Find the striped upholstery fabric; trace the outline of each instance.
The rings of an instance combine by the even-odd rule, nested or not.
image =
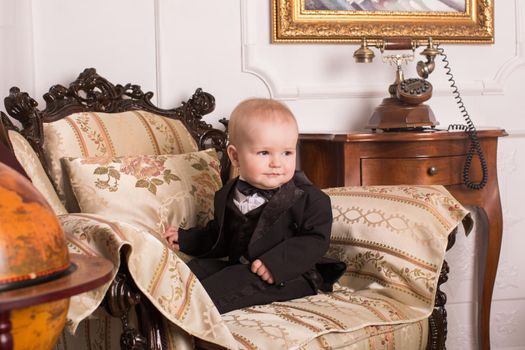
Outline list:
[[[435,292],[449,234],[468,213],[442,186],[372,186],[328,189],[332,204],[334,222],[329,253],[348,263],[347,272],[333,292],[282,302],[244,308],[220,315],[202,287],[177,254],[167,247],[166,241],[157,235],[147,234],[133,226],[91,214],[68,214],[59,217],[71,252],[105,256],[119,266],[122,246],[131,246],[128,264],[131,275],[139,288],[168,321],[168,349],[192,349],[194,344],[188,334],[229,349],[263,350],[364,349],[425,349],[428,333],[427,319],[433,308]],[[101,288],[72,298],[67,325],[70,330],[79,329],[78,335],[63,334],[56,349],[88,349],[113,342],[108,337],[108,330],[115,329],[105,320],[84,319],[93,312],[102,300],[105,290]]]
[[[415,310],[427,313],[433,307],[437,284],[444,256],[449,234],[468,213],[450,194],[443,186],[370,186],[363,187],[334,188],[327,191],[331,198],[334,220],[331,239],[330,254],[339,258],[347,263],[347,272],[340,282],[354,290],[369,290],[408,305]]]
[[[44,196],[54,211],[56,215],[68,213],[60,200],[41,163],[36,153],[27,140],[19,133],[9,129],[8,134],[16,157],[30,178],[33,184]]]
[[[328,333],[320,336],[310,342],[306,345],[297,349],[301,350],[330,350],[334,349],[355,350],[372,350],[409,349],[426,349],[428,333],[428,324],[427,320],[422,320],[417,322],[393,325],[377,326],[367,326],[349,333]]]
[[[437,285],[449,234],[468,213],[443,186],[365,186],[359,187],[333,188],[325,190],[330,197],[334,219],[329,254],[347,263],[347,271],[339,281],[340,285],[333,293],[320,294],[299,299],[246,308],[225,314],[223,318],[238,343],[238,348],[248,350],[269,349],[425,349],[428,331],[426,319],[432,312]]]
[[[69,212],[78,212],[79,208],[68,184],[65,180],[63,168],[61,164],[61,157],[84,157],[142,155],[177,154],[198,151],[197,144],[181,122],[143,111],[131,111],[114,114],[89,112],[90,113],[76,113],[58,121],[44,124],[44,132],[45,136],[44,151],[49,169],[60,199]]]
[[[167,319],[166,324],[170,322],[174,332],[179,326],[186,332],[231,349],[235,347],[235,341],[223,321],[218,311],[202,286],[186,265],[168,246],[166,240],[153,232],[146,232],[132,225],[106,218],[97,214],[72,213],[58,217],[66,236],[69,252],[78,254],[104,256],[114,263],[114,275],[120,264],[121,251],[127,245],[129,253],[127,264],[133,280],[150,301]],[[95,311],[102,301],[109,284],[104,286],[72,297],[66,323],[67,332],[63,333],[55,349],[114,349],[109,344],[120,336],[121,326],[110,327],[111,323],[103,314]],[[174,350],[182,347],[169,347]],[[75,333],[78,327],[80,333]],[[186,336],[186,341],[192,340]]]

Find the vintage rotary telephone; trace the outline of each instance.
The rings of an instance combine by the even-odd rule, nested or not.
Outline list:
[[[396,66],[396,79],[389,87],[390,97],[383,99],[382,103],[376,108],[366,127],[373,130],[380,129],[387,131],[420,131],[433,130],[438,123],[430,107],[423,103],[432,97],[432,84],[425,79],[434,71],[436,56],[440,55],[442,59],[454,97],[467,125],[450,125],[448,129],[463,130],[468,133],[470,144],[466,157],[463,172],[463,183],[470,189],[481,189],[486,185],[488,178],[488,171],[486,161],[478,138],[476,129],[464,105],[459,91],[455,83],[444,49],[433,43],[431,38],[424,40],[415,40],[408,38],[391,38],[387,39],[363,40],[360,48],[355,51],[353,55],[357,63],[371,63],[375,55],[370,46],[376,47],[381,50],[383,61]],[[421,46],[427,46],[420,54],[426,57],[426,61],[418,61],[416,68],[419,78],[413,78],[405,79],[402,70],[402,65],[413,60],[415,49]],[[470,171],[474,155],[477,155],[481,165],[482,173],[482,180],[478,183],[471,182]],[[385,50],[412,50],[412,54],[402,54],[384,55]]]
[[[364,39],[361,46],[353,55],[357,63],[371,63],[375,53],[368,46],[375,46],[381,49],[383,62],[387,62],[396,67],[396,79],[389,87],[390,97],[384,99],[374,112],[366,128],[389,130],[387,131],[419,129],[425,127],[434,127],[439,124],[436,120],[432,111],[429,106],[423,103],[432,97],[432,84],[425,80],[434,69],[435,65],[434,60],[439,53],[438,49],[433,45],[431,39],[427,40],[428,46],[421,54],[426,56],[427,62],[420,61],[417,65],[417,71],[420,78],[405,79],[403,74],[402,65],[414,59],[414,50],[421,45],[420,41],[407,38],[394,38],[369,41]],[[412,50],[411,54],[401,54],[385,55],[385,50]]]

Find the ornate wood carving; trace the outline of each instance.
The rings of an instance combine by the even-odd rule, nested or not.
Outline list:
[[[28,141],[34,149],[39,157],[40,161],[45,165],[42,148],[43,142],[43,126],[41,116],[37,108],[38,103],[25,92],[21,92],[19,88],[15,87],[12,87],[9,92],[9,96],[4,99],[4,103],[6,110],[10,116],[19,121],[23,128],[20,130],[7,118],[2,118],[2,122],[7,130],[14,130],[20,132]]]
[[[140,86],[129,83],[125,85],[115,85],[99,75],[94,68],[87,68],[67,88],[61,85],[53,85],[43,97],[46,103],[45,109],[41,110],[37,109],[38,103],[25,92],[16,87],[11,88],[9,96],[3,100],[8,114],[22,124],[22,130],[18,130],[10,123],[4,123],[5,127],[19,131],[26,137],[39,156],[41,161],[45,165],[42,148],[44,140],[43,131],[43,124],[55,121],[77,112],[99,112],[114,113],[133,110],[143,110],[174,119],[181,120],[198,144],[200,149],[214,147],[217,151],[221,160],[222,173],[225,177],[228,173],[229,163],[226,153],[227,136],[224,131],[216,129],[202,120],[203,116],[213,111],[215,107],[215,100],[212,95],[198,88],[190,99],[178,107],[171,109],[158,108],[151,102],[152,92],[143,92]]]
[[[447,312],[445,308],[447,297],[445,293],[440,290],[441,285],[445,283],[448,279],[448,274],[450,270],[449,265],[445,259],[443,263],[438,281],[434,309],[428,320],[429,322],[429,328],[427,350],[439,350],[446,349],[447,328],[448,324],[447,319]],[[457,228],[448,236],[447,252],[454,245],[456,238]]]
[[[127,272],[125,267],[121,265],[121,268],[115,277],[108,290],[104,302],[104,306],[110,315],[120,319],[122,323],[122,332],[120,342],[122,349],[147,350],[147,339],[138,330],[132,327],[129,322],[129,314],[132,309],[141,302],[141,294],[135,286],[131,278]]]
[[[165,325],[163,324],[164,316],[159,311],[147,298],[143,298],[141,303],[138,304],[137,313],[142,329],[147,340],[147,344],[149,345],[149,349],[155,350],[168,349],[167,338],[165,334]]]

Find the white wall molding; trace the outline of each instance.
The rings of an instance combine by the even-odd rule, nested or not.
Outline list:
[[[493,81],[488,83],[494,83],[494,86],[502,90],[508,78],[510,77],[518,70],[525,67],[525,35],[522,34],[525,33],[525,6],[522,1],[515,0],[515,15],[516,29],[515,56],[510,59],[501,66],[498,70]]]
[[[7,94],[10,87],[17,85],[24,91],[34,95],[35,88],[34,77],[34,53],[32,0],[4,0],[0,2],[0,49],[2,52],[0,59],[0,86],[2,93]]]
[[[360,97],[383,97],[385,94],[385,88],[384,84],[377,84],[366,86],[361,85],[335,86],[331,87],[321,86],[299,86],[287,85],[278,78],[278,73],[269,65],[259,58],[258,45],[254,39],[256,30],[261,29],[249,24],[248,18],[255,18],[256,12],[253,6],[254,3],[246,0],[241,0],[240,4],[242,57],[242,71],[246,73],[252,74],[262,81],[268,90],[271,97],[284,100],[291,99],[320,99],[337,98]]]
[[[512,335],[518,332],[521,327],[518,326],[518,319],[516,310],[504,310],[506,311],[495,312],[493,318],[492,326],[491,328],[496,330],[496,331],[500,336],[507,337]]]
[[[262,63],[257,61],[256,56],[253,55],[256,45],[252,42],[253,36],[249,36],[247,20],[250,16],[247,14],[248,10],[248,6],[246,1],[242,0],[240,2],[241,50],[241,68],[242,72],[248,73],[252,74],[262,81],[268,90],[270,97],[274,98],[278,88],[271,76],[267,73],[269,69],[264,67]],[[279,95],[283,95],[282,91]]]
[[[245,0],[241,0],[240,6],[241,12],[242,72],[253,74],[262,81],[267,88],[271,97],[285,100],[290,99],[318,99],[341,98],[358,98],[385,97],[385,83],[368,85],[358,84],[348,84],[332,86],[321,85],[309,86],[284,82],[279,77],[279,73],[270,64],[266,64],[261,57],[257,42],[253,39],[255,30],[261,30],[254,25],[255,21],[249,19],[254,19],[257,13],[254,9],[255,3]],[[493,79],[457,81],[457,85],[461,87],[462,96],[499,95],[505,95],[505,82],[515,71],[525,67],[524,39],[521,33],[524,31],[525,7],[519,0],[514,0],[515,4],[516,28],[516,38],[514,56],[504,62],[498,69]],[[440,84],[434,87],[434,96],[450,96],[450,87],[446,84]]]
[[[160,26],[160,7],[159,0],[154,0],[154,25],[155,55],[155,76],[156,84],[155,86],[156,90],[153,97],[154,101],[151,101],[158,106],[162,106],[161,93],[160,95],[161,87],[161,76],[162,78],[161,70],[161,66],[160,35],[161,31]]]
[[[517,291],[520,285],[516,282],[519,278],[519,266],[510,262],[505,259],[501,259],[498,266],[498,277],[495,282],[495,289],[498,289],[499,291],[512,289]],[[493,300],[506,300],[494,297]]]

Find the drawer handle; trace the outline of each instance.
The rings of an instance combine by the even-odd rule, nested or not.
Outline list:
[[[438,170],[436,167],[432,166],[428,168],[427,172],[429,176],[433,176],[437,174]]]

